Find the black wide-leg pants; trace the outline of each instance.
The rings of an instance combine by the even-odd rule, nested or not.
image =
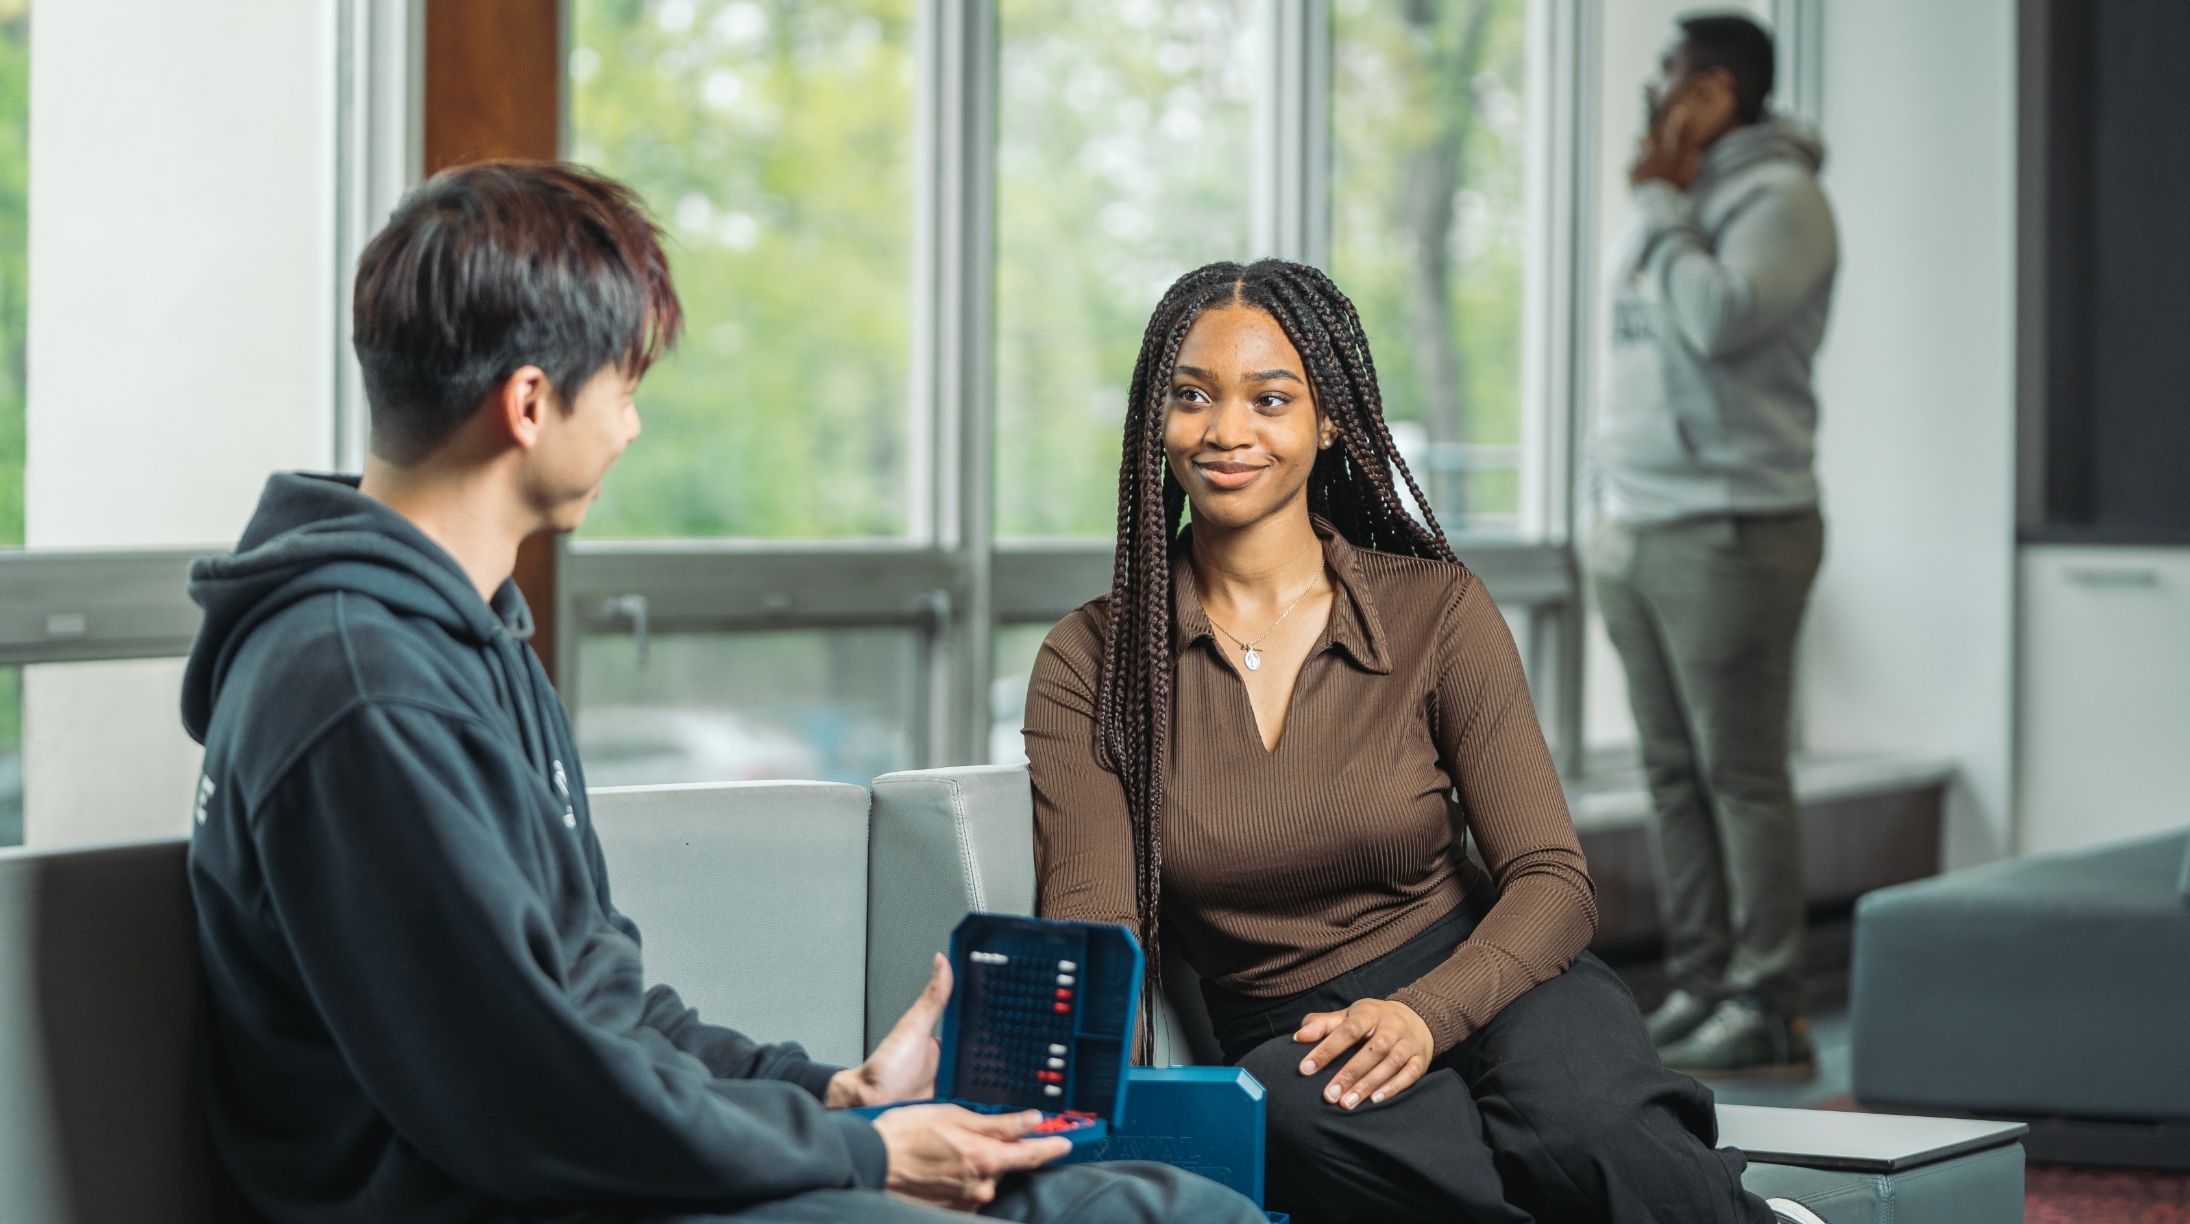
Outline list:
[[[1587,952],[1567,972],[1523,995],[1459,1045],[1437,1058],[1422,1079],[1396,1097],[1348,1111],[1322,1100],[1321,1091],[1350,1054],[1304,1077],[1298,1067],[1311,1046],[1291,1040],[1307,1012],[1341,1010],[1364,998],[1386,998],[1447,959],[1487,909],[1481,894],[1409,943],[1321,986],[1283,1000],[1254,999],[1202,984],[1224,1057],[1250,1070],[1265,1085],[1268,1114],[1267,1198],[1270,1209],[1290,1212],[1297,1224],[1349,1221],[1453,1221],[1457,1224],[1770,1224],[1772,1211],[1739,1185],[1745,1159],[1733,1149],[1714,1150],[1717,1132],[1712,1093],[1692,1078],[1663,1068],[1649,1042],[1637,1006],[1623,981]]]

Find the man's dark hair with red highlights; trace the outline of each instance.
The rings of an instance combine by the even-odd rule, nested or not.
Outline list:
[[[394,464],[413,464],[438,450],[502,381],[527,364],[542,368],[566,410],[585,381],[609,364],[636,378],[675,342],[683,323],[656,223],[630,188],[593,172],[562,163],[493,161],[445,169],[410,193],[361,256],[354,295],[353,343],[363,369],[374,453]]]

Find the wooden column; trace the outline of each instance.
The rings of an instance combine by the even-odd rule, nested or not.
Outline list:
[[[425,59],[423,117],[424,170],[429,175],[445,167],[488,158],[558,158],[562,109],[561,0],[426,0],[425,8]],[[537,628],[532,645],[552,678],[556,671],[558,622],[555,536],[539,535],[526,542],[519,554],[515,577],[533,612]]]

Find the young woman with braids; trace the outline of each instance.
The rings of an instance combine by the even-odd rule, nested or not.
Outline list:
[[[1739,1187],[1740,1155],[1716,1151],[1709,1090],[1659,1065],[1630,994],[1584,947],[1595,930],[1594,893],[1505,623],[1478,579],[1458,562],[1387,432],[1368,344],[1353,306],[1319,270],[1271,260],[1209,265],[1178,280],[1159,303],[1143,339],[1127,406],[1113,591],[1064,619],[1048,636],[1031,677],[1025,734],[1034,786],[1040,912],[1131,925],[1151,949],[1168,933],[1198,972],[1225,1057],[1252,1070],[1268,1090],[1270,1204],[1303,1220],[1769,1222],[1774,1211]],[[1486,877],[1463,854],[1472,834],[1489,871]]]

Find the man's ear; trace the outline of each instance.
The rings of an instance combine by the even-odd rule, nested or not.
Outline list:
[[[1699,109],[1703,112],[1700,117],[1712,125],[1732,122],[1738,109],[1738,86],[1730,69],[1715,67],[1700,74],[1698,79]]]
[[[516,369],[490,393],[490,409],[502,435],[521,448],[529,450],[538,442],[541,429],[551,409],[552,387],[544,371],[537,366],[527,365]]]

